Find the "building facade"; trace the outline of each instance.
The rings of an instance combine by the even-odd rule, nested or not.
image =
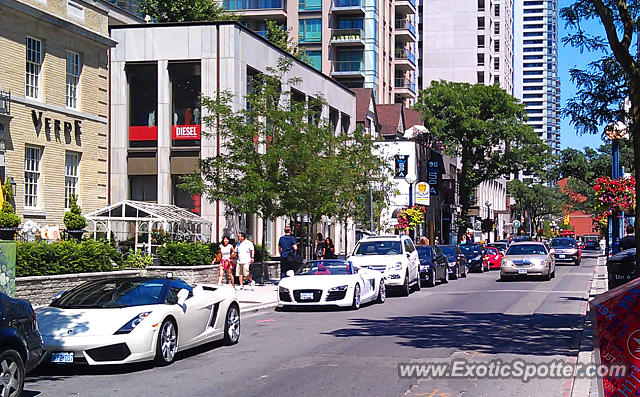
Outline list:
[[[16,212],[25,220],[32,219],[41,224],[61,224],[64,213],[69,206],[70,197],[75,194],[84,211],[88,212],[104,206],[108,201],[108,77],[108,52],[116,44],[109,36],[108,27],[112,20],[124,18],[112,5],[98,1],[0,0],[0,92],[0,166],[2,182],[13,185]]]
[[[393,0],[388,2],[376,0],[303,0],[296,2],[281,0],[224,0],[223,4],[226,9],[239,12],[245,25],[264,37],[267,33],[266,22],[270,20],[277,21],[290,32],[291,37],[296,38],[314,67],[351,88],[371,88],[379,103],[396,103],[413,104],[417,96],[416,85],[416,45],[417,41],[415,0]]]
[[[560,146],[560,84],[558,72],[558,0],[517,0],[515,4],[515,33],[514,60],[515,64],[514,73],[515,86],[514,95],[524,102],[529,118],[528,124],[532,126],[537,134],[549,147],[554,155],[559,154]]]
[[[236,236],[239,231],[246,232],[257,241],[261,241],[262,220],[251,214],[227,214],[222,202],[212,202],[207,197],[193,196],[179,189],[180,177],[198,170],[198,159],[216,156],[218,148],[214,132],[201,122],[206,115],[199,102],[200,94],[213,98],[218,90],[233,93],[236,110],[242,108],[253,77],[277,66],[278,59],[289,55],[255,33],[234,22],[215,23],[147,24],[112,28],[112,39],[118,43],[112,52],[111,65],[111,198],[112,202],[133,200],[176,205],[189,210],[213,222],[213,239],[218,242],[224,234]],[[287,75],[301,78],[299,86],[287,87],[298,100],[305,101],[320,94],[327,100],[321,116],[333,120],[337,130],[349,133],[355,129],[356,102],[354,92],[303,62],[296,60]],[[286,220],[280,219],[275,222],[267,222],[267,242],[272,254],[277,254],[277,237],[281,235]],[[337,250],[344,246],[342,225],[327,219],[319,231],[334,237]],[[353,224],[350,228],[348,246],[353,247]]]

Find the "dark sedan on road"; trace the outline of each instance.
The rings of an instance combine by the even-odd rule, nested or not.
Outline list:
[[[437,279],[446,284],[449,280],[448,263],[447,259],[438,246],[428,245],[423,246],[416,246],[418,253],[420,264],[420,282],[426,284],[426,286],[431,287],[435,286]]]
[[[448,269],[450,278],[455,279],[462,277],[466,277],[468,271],[466,259],[461,250],[457,246],[453,245],[439,245],[438,247],[443,253],[447,259],[448,263]]]
[[[599,241],[600,240],[598,236],[585,236],[584,238],[585,250],[597,250],[599,251],[601,249]]]
[[[581,252],[575,239],[573,238],[561,237],[551,239],[551,246],[554,251],[554,256],[556,263],[569,263],[578,266],[581,262]]]
[[[467,261],[468,266],[470,270],[475,271],[484,272],[485,270],[489,271],[488,265],[485,265],[483,258],[484,246],[481,244],[463,244],[459,246],[461,251],[465,257]]]
[[[14,299],[0,292],[1,311],[0,330],[0,396],[20,396],[23,390],[25,374],[37,366],[43,353],[43,341],[37,328],[35,311],[27,300]]]

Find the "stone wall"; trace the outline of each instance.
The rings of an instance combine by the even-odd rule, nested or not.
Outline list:
[[[219,265],[205,265],[203,266],[188,266],[183,267],[169,266],[150,266],[140,272],[144,275],[152,277],[166,277],[168,273],[172,273],[172,277],[181,279],[189,284],[206,283],[217,283]]]

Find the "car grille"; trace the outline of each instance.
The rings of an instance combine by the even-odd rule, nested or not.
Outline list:
[[[294,290],[293,293],[295,301],[301,303],[310,303],[319,302],[321,298],[322,294],[322,290],[308,289],[306,290]],[[300,298],[300,294],[303,293],[313,293],[313,299],[309,299],[301,300]]]
[[[281,290],[279,292],[279,299],[282,301],[287,302],[291,302],[291,298],[289,293]]]
[[[385,272],[386,268],[386,265],[371,265],[373,266],[368,266],[368,268],[382,272]]]
[[[344,299],[347,291],[346,290],[344,291],[330,291],[327,296],[326,301],[336,301]]]
[[[531,266],[534,264],[528,260],[519,260],[517,261],[513,261],[514,265],[520,267],[526,267]]]
[[[116,361],[121,361],[127,358],[131,353],[126,343],[120,343],[118,344],[110,345],[102,347],[87,350],[86,352],[89,357],[93,360],[97,362]]]

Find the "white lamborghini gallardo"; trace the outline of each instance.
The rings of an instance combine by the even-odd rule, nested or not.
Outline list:
[[[155,359],[158,364],[165,365],[174,361],[177,352],[216,340],[224,339],[227,344],[238,343],[240,332],[240,313],[235,291],[231,287],[212,285],[201,285],[191,286],[180,279],[162,278],[114,278],[88,282],[60,294],[47,306],[36,310],[39,328],[44,341],[45,359],[51,363],[86,363],[93,365],[129,363]]]

